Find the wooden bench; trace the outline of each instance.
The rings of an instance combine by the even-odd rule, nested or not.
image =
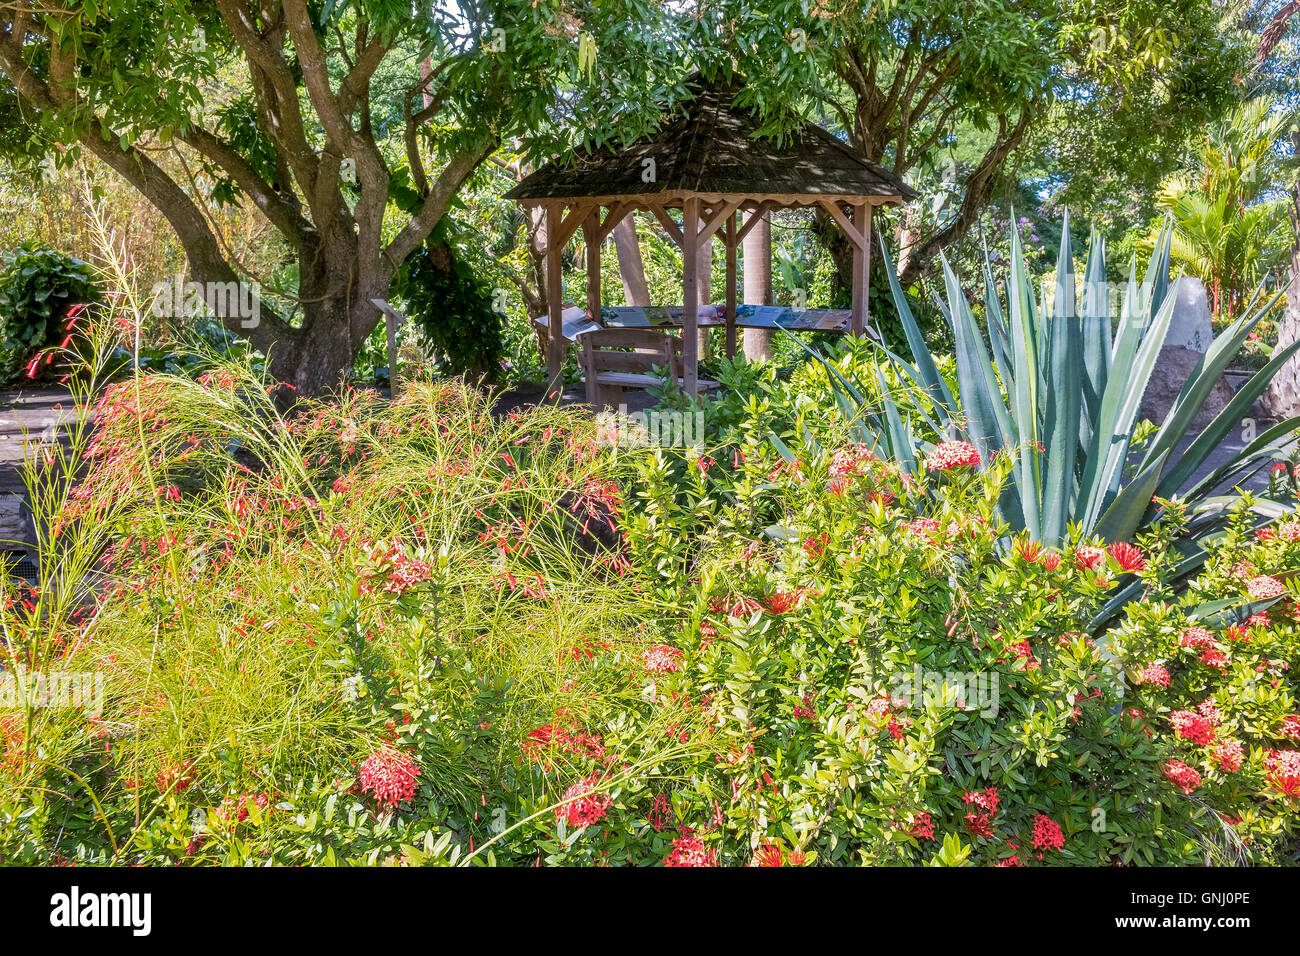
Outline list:
[[[654,369],[671,370],[679,385],[684,385],[680,338],[648,329],[600,329],[582,334],[583,366],[589,403],[602,408],[612,408],[618,405],[625,389],[646,389],[663,383],[663,374],[655,374]],[[697,382],[701,390],[717,388],[719,383],[702,379]]]

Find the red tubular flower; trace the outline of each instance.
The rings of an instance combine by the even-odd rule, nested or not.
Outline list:
[[[944,471],[959,467],[976,467],[982,462],[977,449],[969,443],[961,440],[951,440],[939,443],[926,459],[925,464],[928,471]]]
[[[807,588],[799,588],[793,591],[778,590],[769,595],[765,603],[766,610],[772,614],[782,614],[794,609],[800,604],[807,591]]]
[[[760,867],[782,867],[784,862],[784,856],[780,847],[776,843],[769,841],[762,846],[755,855],[755,864]]]

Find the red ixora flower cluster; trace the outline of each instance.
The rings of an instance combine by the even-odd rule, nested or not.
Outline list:
[[[1169,686],[1171,678],[1167,669],[1163,665],[1152,663],[1135,675],[1135,682],[1139,684],[1149,684],[1165,688]]]
[[[564,819],[570,827],[584,827],[595,823],[604,818],[613,801],[611,796],[597,793],[595,789],[600,782],[601,774],[597,772],[572,784],[563,795],[564,803],[554,809],[557,820]]]
[[[1165,776],[1185,793],[1190,793],[1201,785],[1201,776],[1195,769],[1176,759],[1171,759],[1162,769]]]
[[[674,840],[672,849],[664,861],[664,867],[711,867],[716,866],[716,854],[714,850],[707,849],[699,838],[693,834],[687,834]]]
[[[194,781],[193,766],[193,761],[185,760],[175,764],[171,763],[166,763],[156,777],[156,782],[159,790],[165,793],[172,791],[180,793],[187,789]]]
[[[419,772],[418,766],[411,757],[391,748],[384,748],[370,755],[362,764],[359,771],[360,790],[369,794],[382,806],[393,808],[414,798]]]
[[[589,734],[576,727],[567,727],[549,723],[533,729],[527,736],[521,748],[522,752],[529,760],[541,763],[546,769],[550,769],[551,763],[549,757],[552,751],[576,757],[597,760],[605,759],[605,750],[600,736]]]
[[[360,588],[362,593],[372,593],[380,581],[382,592],[399,596],[410,588],[430,580],[434,571],[430,565],[407,554],[399,542],[388,548],[381,544],[376,547],[366,556],[372,567],[363,572]]]
[[[959,440],[950,440],[939,443],[926,459],[925,464],[928,471],[944,471],[958,467],[976,467],[982,462],[977,449],[970,443]]]
[[[754,864],[760,867],[781,867],[786,865],[801,866],[806,862],[806,856],[801,850],[795,850],[786,855],[779,844],[770,840],[763,844],[754,856]]]
[[[664,673],[680,671],[683,652],[674,646],[660,644],[653,647],[644,652],[643,657],[646,671],[650,673]]]
[[[1060,850],[1064,845],[1064,835],[1059,825],[1049,817],[1040,814],[1035,816],[1033,824],[1032,844],[1037,853],[1038,858],[1042,859],[1042,852],[1049,849]]]
[[[1267,772],[1267,783],[1282,795],[1289,797],[1300,797],[1300,751],[1291,750],[1287,751],[1270,751],[1265,758],[1265,768]]]
[[[1218,764],[1221,770],[1228,772],[1236,772],[1241,768],[1244,758],[1244,749],[1242,743],[1238,741],[1223,741],[1214,749],[1213,758]]]
[[[772,614],[782,614],[794,609],[801,603],[808,591],[805,586],[792,591],[784,590],[775,590],[766,598],[764,605],[767,611]]]
[[[919,840],[923,839],[934,840],[934,825],[931,814],[927,812],[918,812],[907,832],[911,836]]]
[[[1260,575],[1249,579],[1246,583],[1246,589],[1249,596],[1252,600],[1264,600],[1282,596],[1287,593],[1284,585],[1275,578],[1265,575]]]
[[[1106,551],[1096,546],[1082,545],[1075,549],[1074,558],[1075,566],[1081,569],[1098,570],[1104,561]]]
[[[1200,746],[1207,746],[1215,740],[1214,724],[1201,714],[1188,710],[1181,710],[1172,712],[1169,719],[1178,737],[1190,740]]]
[[[1108,549],[1110,555],[1120,566],[1123,570],[1136,573],[1142,571],[1146,566],[1145,557],[1140,549],[1134,545],[1127,542],[1114,542]]]
[[[971,836],[992,839],[993,835],[993,818],[998,811],[1000,799],[996,788],[987,788],[979,792],[965,792],[962,798],[966,804],[977,806],[986,812],[980,813],[972,811],[965,815],[965,828]]]

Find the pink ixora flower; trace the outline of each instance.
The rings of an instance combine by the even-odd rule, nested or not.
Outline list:
[[[382,806],[393,808],[414,798],[419,772],[418,766],[411,757],[392,748],[384,748],[370,755],[362,764],[359,771],[360,790],[370,795]]]
[[[643,657],[646,671],[652,673],[664,673],[680,671],[683,652],[674,646],[660,644],[655,646],[644,652]]]
[[[959,440],[950,440],[939,443],[926,459],[925,464],[928,471],[944,471],[959,467],[976,467],[982,462],[977,449],[970,443]]]
[[[1265,575],[1260,575],[1249,579],[1246,583],[1247,592],[1252,600],[1264,600],[1281,596],[1287,593],[1284,585],[1275,578]]]

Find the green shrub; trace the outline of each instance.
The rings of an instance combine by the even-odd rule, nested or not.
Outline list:
[[[1193,515],[1177,501],[1161,500],[1149,529],[1131,543],[1084,539],[1051,549],[1008,527],[997,511],[1013,462],[1001,456],[985,467],[971,444],[937,441],[911,469],[881,459],[825,415],[770,441],[773,408],[827,371],[816,364],[795,373],[795,392],[760,367],[745,372],[753,391],[710,409],[712,442],[695,448],[628,448],[577,410],[545,407],[497,418],[485,398],[455,383],[414,383],[391,405],[358,391],[281,419],[262,379],[230,364],[198,378],[146,374],[104,390],[65,462],[31,461],[50,577],[1,608],[9,672],[94,672],[107,678],[103,712],[23,705],[0,714],[0,861],[168,864],[1083,865],[1294,862],[1300,797],[1296,751],[1298,519],[1255,533],[1244,502],[1187,588],[1176,588],[1177,545]],[[1093,642],[1083,632],[1120,585],[1139,589],[1118,629]],[[1241,742],[1241,768],[1226,771],[1215,746]],[[1289,471],[1270,494],[1290,493]]]
[[[88,263],[34,243],[25,243],[3,254],[3,269],[0,273],[0,378],[7,382],[15,380],[24,366],[34,359],[38,351],[58,341],[61,326],[70,305],[98,303],[101,297],[94,269]]]

